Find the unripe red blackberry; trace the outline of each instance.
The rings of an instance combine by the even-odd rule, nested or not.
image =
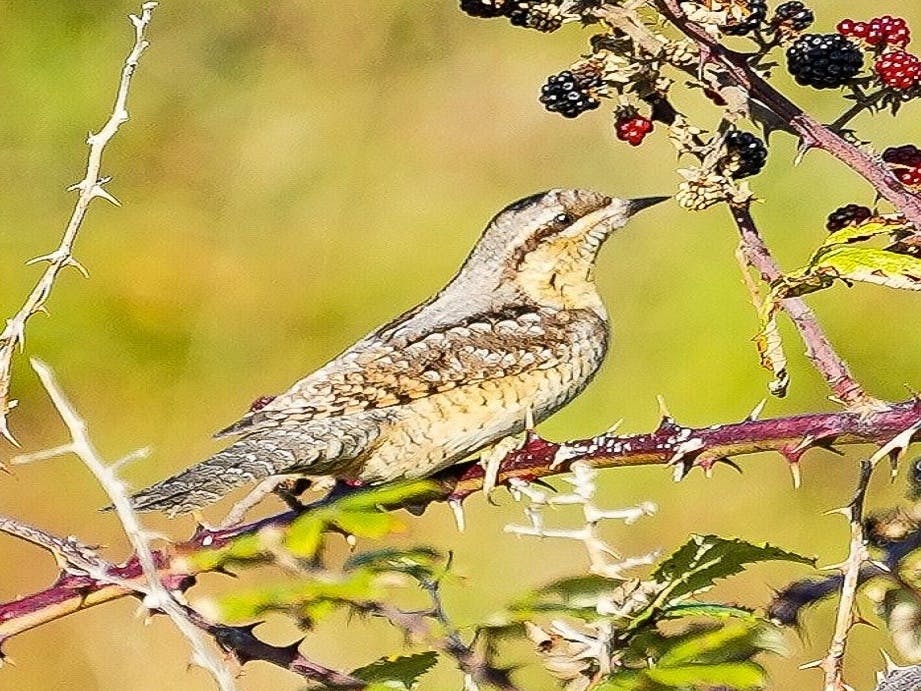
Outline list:
[[[728,23],[720,28],[723,33],[730,35],[736,35],[740,36],[750,33],[758,28],[765,21],[767,13],[767,4],[766,0],[747,0],[748,15],[737,21],[733,19]]]
[[[879,55],[874,64],[874,70],[881,82],[887,86],[897,90],[907,90],[917,84],[921,78],[921,60],[916,56],[901,50],[892,50]]]
[[[615,124],[615,132],[618,139],[627,142],[633,146],[639,146],[647,135],[652,131],[654,127],[651,120],[638,114],[631,109],[625,110],[618,115]]]
[[[855,204],[848,204],[833,211],[827,218],[826,225],[826,229],[831,232],[837,231],[849,226],[859,226],[872,216],[872,211],[867,207]]]
[[[508,0],[460,0],[460,9],[464,12],[471,16],[481,18],[492,18],[499,17],[504,15],[509,4]]]
[[[761,171],[765,164],[768,152],[764,144],[758,137],[751,133],[738,130],[733,130],[727,133],[724,143],[726,154],[720,161],[720,169],[734,179],[740,179],[754,175]]]
[[[847,18],[838,23],[836,30],[842,35],[857,38],[872,46],[891,46],[904,47],[910,42],[910,31],[905,20],[902,18],[885,15],[871,19],[869,22],[855,21]]]
[[[598,108],[600,104],[595,89],[601,85],[600,77],[589,73],[566,70],[549,77],[541,89],[540,101],[549,112],[557,112],[568,118],[574,118],[586,111]]]
[[[906,168],[896,171],[896,176],[903,185],[913,187],[921,186],[921,168],[917,167],[913,168]]]
[[[813,24],[815,17],[813,11],[797,0],[793,0],[783,3],[776,8],[774,15],[771,21],[772,26],[776,29],[781,28],[795,32],[799,32],[803,31]]]
[[[838,34],[805,34],[797,39],[786,51],[788,70],[799,84],[821,89],[838,87],[845,84],[859,73],[863,66],[863,55],[859,47],[846,37]]]

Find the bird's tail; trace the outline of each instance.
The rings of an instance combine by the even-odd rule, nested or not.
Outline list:
[[[253,438],[240,440],[206,460],[176,475],[159,482],[131,496],[133,507],[139,511],[163,511],[171,517],[198,509],[215,502],[228,493],[240,486],[278,473],[282,468],[291,464],[291,458],[282,458],[266,449],[265,440]]]

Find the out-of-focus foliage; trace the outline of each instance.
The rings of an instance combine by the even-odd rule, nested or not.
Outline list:
[[[31,322],[25,350],[53,364],[109,458],[148,444],[155,454],[125,471],[135,487],[163,477],[216,449],[208,435],[239,416],[256,396],[278,391],[399,311],[428,296],[448,279],[493,213],[512,200],[554,186],[587,186],[627,197],[669,193],[680,178],[670,172],[671,145],[655,131],[637,149],[616,141],[603,108],[568,122],[537,104],[539,86],[583,50],[588,33],[569,25],[550,37],[461,15],[453,1],[227,2],[163,2],[130,101],[132,118],[112,143],[103,166],[122,208],[94,204],[76,250],[92,277],[65,274],[49,304],[50,315]],[[540,428],[549,437],[589,436],[624,416],[627,433],[656,426],[655,394],[663,394],[681,422],[703,423],[742,418],[764,394],[764,378],[748,342],[758,325],[733,257],[736,231],[719,208],[693,215],[663,205],[636,218],[606,249],[596,274],[614,323],[614,346],[604,371],[578,400]],[[136,2],[17,3],[1,6],[0,79],[5,104],[0,119],[0,167],[5,181],[0,214],[0,315],[15,311],[39,271],[22,263],[54,247],[73,200],[62,190],[81,175],[85,137],[108,113]],[[840,458],[815,452],[804,461],[804,488],[794,493],[782,463],[750,459],[741,478],[729,469],[674,485],[660,467],[602,473],[600,490],[613,506],[651,499],[664,508],[656,518],[617,535],[623,550],[676,549],[690,532],[731,534],[839,562],[848,534],[843,520],[820,513],[845,503],[856,476],[856,455]],[[26,688],[200,689],[209,681],[185,666],[185,644],[159,619],[147,627],[130,623],[136,605],[124,600],[12,640],[7,651],[17,666],[4,669],[0,683]],[[453,573],[442,594],[461,626],[479,621],[525,591],[582,568],[584,556],[575,544],[520,540],[501,531],[520,512],[500,489],[494,506],[479,498],[467,502],[467,532],[459,535],[445,506],[433,507],[421,517],[401,517],[406,532],[386,538],[395,550],[431,543],[454,552]],[[919,296],[863,285],[809,296],[832,339],[875,395],[901,399],[917,368]],[[793,168],[794,142],[775,132],[768,166],[751,187],[768,200],[754,211],[783,268],[801,267],[823,239],[824,216],[842,203],[874,203],[868,187],[818,151]],[[124,546],[101,491],[77,464],[62,460],[16,470],[16,478],[0,477],[0,510],[54,530]],[[340,669],[355,668],[401,647],[401,636],[384,624],[358,623],[334,614],[312,632],[305,651]],[[22,357],[14,377],[14,431],[28,451],[58,444],[64,432]],[[49,582],[55,569],[31,548],[1,541],[0,594],[5,600]],[[820,379],[799,356],[796,338],[781,319],[794,383],[787,399],[769,403],[768,415],[831,407]],[[779,562],[718,585],[713,598],[756,606],[801,568]],[[917,103],[909,103],[898,119],[861,117],[854,125],[879,148],[921,139]],[[862,627],[855,635],[852,684],[870,684],[886,634]],[[814,1],[818,30],[830,31],[845,10],[853,18],[879,13],[879,3]],[[779,75],[794,100],[830,122],[843,107],[837,94],[803,90]],[[797,688],[818,679],[781,657],[764,659],[776,688]],[[300,689],[299,681],[269,666],[251,666],[240,687]],[[799,660],[821,656],[829,611],[822,609],[812,623]],[[261,631],[286,643],[299,634],[286,619],[271,615]],[[193,531],[192,522],[148,517],[149,526],[182,538]],[[713,117],[701,94],[688,92],[679,105],[692,117]],[[423,678],[422,688],[438,688],[455,673],[439,664]],[[921,26],[920,8],[901,2],[896,11]],[[265,582],[255,570],[241,574],[240,590]],[[881,503],[901,492],[879,484],[872,495]],[[511,662],[531,659],[531,647],[512,647]],[[524,677],[528,689],[545,677]]]

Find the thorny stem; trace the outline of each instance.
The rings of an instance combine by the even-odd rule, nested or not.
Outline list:
[[[861,386],[853,377],[846,362],[839,356],[827,338],[815,315],[802,298],[794,297],[783,300],[781,304],[797,328],[806,347],[806,356],[825,380],[836,399],[848,405],[867,403],[869,399]],[[763,281],[770,284],[782,277],[782,273],[771,255],[756,226],[750,210],[750,202],[730,206],[733,218],[739,230],[741,248],[748,263],[760,273]]]
[[[522,448],[510,453],[500,469],[498,482],[508,484],[512,479],[533,480],[569,472],[573,463],[581,461],[596,468],[671,464],[681,478],[694,466],[706,469],[732,457],[766,451],[780,452],[791,464],[797,464],[808,449],[855,444],[885,444],[909,431],[916,431],[921,418],[921,401],[913,399],[870,412],[844,411],[759,420],[748,418],[740,422],[697,428],[682,426],[666,416],[654,432],[623,436],[604,434],[593,438],[557,444],[531,435]],[[135,590],[98,579],[64,574],[51,587],[0,605],[0,647],[4,641],[42,624],[105,602],[133,594]],[[199,572],[186,557],[226,545],[239,536],[252,536],[263,528],[276,529],[292,522],[300,513],[288,510],[270,518],[222,530],[201,530],[187,542],[154,552],[159,577],[169,590]],[[409,506],[452,499],[460,500],[483,489],[483,469],[477,464],[451,469],[425,483],[419,494],[406,501]],[[136,557],[112,572],[123,582],[144,579]]]
[[[17,403],[9,397],[13,353],[24,344],[26,322],[36,313],[43,311],[58,275],[69,265],[87,276],[86,271],[73,255],[73,247],[91,201],[98,196],[118,205],[117,200],[102,187],[108,180],[100,177],[103,151],[121,125],[128,120],[127,100],[132,79],[142,54],[148,46],[145,34],[158,2],[144,2],[139,15],[129,15],[135,31],[135,42],[124,62],[113,108],[108,120],[98,132],[88,136],[89,150],[84,178],[70,188],[79,191],[74,209],[57,248],[49,254],[34,259],[27,263],[47,261],[48,265],[21,307],[12,317],[6,320],[6,325],[0,336],[0,434],[13,444],[18,445],[8,426],[8,415]]]
[[[860,474],[855,494],[850,504],[844,511],[848,517],[851,533],[849,555],[843,566],[844,575],[837,609],[834,633],[826,656],[820,664],[825,676],[824,684],[825,691],[843,691],[848,688],[843,680],[843,662],[848,637],[855,620],[856,595],[862,567],[868,558],[867,543],[863,522],[863,512],[864,502],[870,479],[875,466],[870,460],[863,460],[860,466]]]

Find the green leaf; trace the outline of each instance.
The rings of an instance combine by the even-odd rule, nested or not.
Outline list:
[[[285,547],[294,556],[308,559],[314,557],[319,550],[323,543],[323,536],[328,526],[322,512],[309,512],[293,521],[286,531],[285,538]]]
[[[764,621],[752,610],[737,606],[732,606],[715,603],[706,603],[686,602],[663,609],[659,615],[663,618],[675,619],[693,617],[706,617],[716,619],[736,618],[748,621]]]
[[[643,672],[632,670],[626,670],[613,674],[601,683],[592,687],[593,691],[655,691],[655,687],[652,687],[649,680]]]
[[[299,581],[265,586],[249,591],[238,591],[219,598],[216,603],[221,620],[237,622],[251,620],[259,617],[268,611],[286,611],[294,613],[312,621],[317,621],[339,607],[360,604],[379,598],[381,594],[375,574],[364,571],[355,571],[346,578],[338,580],[304,579]]]
[[[758,545],[738,539],[727,539],[712,535],[694,535],[689,542],[680,548],[658,567],[653,576],[659,582],[672,584],[669,590],[669,601],[673,603],[683,597],[708,589],[717,580],[742,572],[746,565],[766,561],[786,561],[803,564],[814,565],[815,559],[802,556],[767,544]]]
[[[904,230],[911,230],[911,226],[901,222],[891,222],[877,220],[857,226],[849,226],[829,234],[814,256],[820,254],[822,248],[861,241],[882,234],[892,234]]]
[[[651,680],[668,688],[681,689],[695,689],[700,690],[712,687],[718,687],[736,690],[760,689],[766,686],[766,674],[763,668],[753,662],[746,661],[709,665],[688,665],[668,668],[656,667],[645,670],[645,675]]]
[[[911,256],[880,249],[842,245],[838,245],[820,252],[811,267],[811,273],[837,278],[848,281],[872,283],[892,288],[910,290],[921,290],[921,260]]]
[[[350,510],[337,512],[332,519],[333,523],[346,533],[360,537],[378,539],[393,532],[397,532],[403,529],[403,523],[393,514],[374,509]]]
[[[421,502],[437,494],[438,484],[431,480],[413,480],[411,481],[397,482],[348,494],[332,503],[329,508],[344,511],[358,511],[379,510],[383,507],[394,507],[409,502],[413,499],[417,499]]]
[[[378,573],[385,572],[394,572],[407,573],[418,579],[422,577],[433,577],[437,571],[441,569],[440,563],[443,559],[443,555],[433,548],[422,546],[409,549],[388,548],[358,553],[345,562],[344,570],[364,569]]]
[[[188,564],[190,569],[198,571],[212,571],[232,563],[238,563],[268,560],[270,552],[261,532],[237,536],[221,547],[212,549],[206,548],[181,556]]]
[[[708,630],[693,632],[687,636],[677,637],[674,642],[657,660],[657,667],[676,667],[691,664],[719,664],[731,661],[744,661],[767,649],[776,649],[779,644],[776,636],[770,637],[768,633],[769,629],[761,622],[736,622],[724,625]]]
[[[385,657],[363,667],[354,670],[350,675],[370,683],[383,683],[382,688],[395,688],[410,689],[414,687],[420,677],[430,670],[437,662],[437,654],[434,650],[406,656]],[[386,682],[394,682],[400,686],[395,686]]]

